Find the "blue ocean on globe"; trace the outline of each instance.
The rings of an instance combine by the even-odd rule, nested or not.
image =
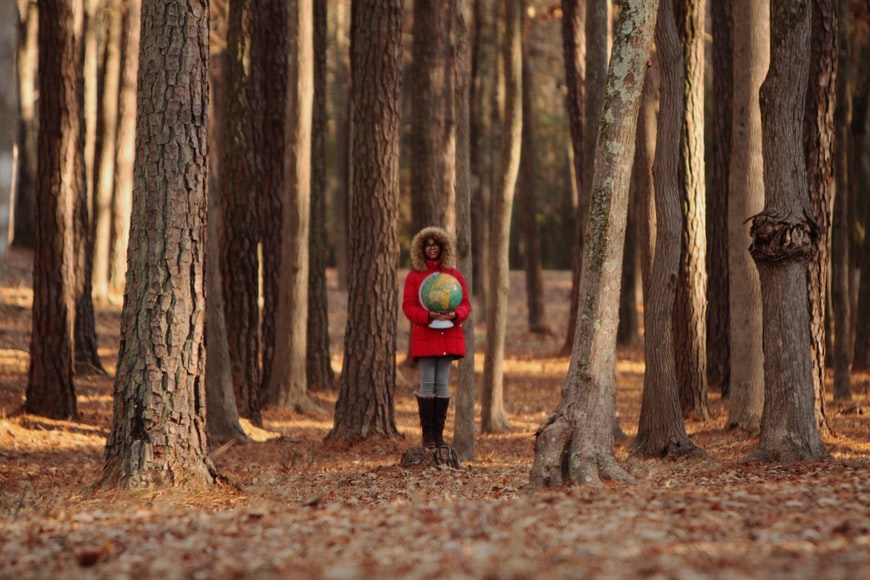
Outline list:
[[[455,277],[446,273],[436,272],[426,277],[420,286],[419,297],[421,304],[428,310],[443,313],[453,312],[461,302],[463,293],[461,284]]]

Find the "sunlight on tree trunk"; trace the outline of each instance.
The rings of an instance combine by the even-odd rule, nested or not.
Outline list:
[[[675,7],[676,18],[682,41],[685,71],[685,114],[681,136],[680,190],[682,195],[683,227],[682,247],[674,315],[673,339],[675,343],[677,378],[683,414],[703,420],[709,419],[706,361],[706,317],[707,303],[705,166],[704,154],[704,2],[700,0],[677,0]]]
[[[827,315],[829,295],[831,220],[834,195],[833,154],[835,139],[834,119],[836,104],[837,54],[837,23],[832,0],[814,0],[811,4],[811,30],[808,91],[806,96],[803,124],[803,143],[806,162],[806,174],[809,190],[810,217],[818,227],[819,238],[814,255],[808,265],[806,284],[809,289],[810,331],[812,351],[814,402],[817,426],[821,434],[831,434],[825,413],[826,368],[833,330],[829,328],[831,319]]]

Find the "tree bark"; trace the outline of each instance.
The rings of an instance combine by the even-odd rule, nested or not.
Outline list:
[[[335,100],[336,117],[335,128],[336,146],[339,169],[340,185],[335,189],[332,197],[335,214],[334,238],[335,242],[335,259],[338,278],[338,288],[343,291],[348,289],[349,261],[349,242],[348,237],[351,184],[351,116],[349,48],[347,8],[346,2],[336,3],[336,24],[335,42],[337,58],[334,85],[331,93]]]
[[[311,0],[294,0],[290,6],[290,45],[288,78],[294,80],[289,89],[285,122],[285,132],[288,144],[284,178],[285,190],[279,294],[277,308],[275,336],[276,351],[282,354],[273,360],[273,372],[268,390],[273,394],[273,402],[280,407],[294,410],[301,413],[316,410],[307,393],[307,372],[306,365],[307,347],[309,254],[311,191],[311,151],[313,96],[313,9]]]
[[[639,205],[638,227],[640,240],[639,244],[640,264],[644,302],[646,302],[650,292],[652,269],[655,251],[657,223],[653,171],[653,167],[657,142],[657,119],[660,96],[660,76],[658,59],[651,58],[651,65],[646,74],[638,120],[635,157],[633,171],[632,184],[638,191],[636,198]]]
[[[125,285],[130,219],[132,207],[133,172],[135,145],[138,65],[141,19],[141,0],[127,0],[124,4],[124,15],[122,59],[117,148],[112,207],[113,221],[111,267],[109,281],[113,290],[122,289]]]
[[[454,231],[454,162],[452,73],[450,63],[450,19],[449,0],[413,0],[413,52],[412,79],[410,152],[411,192],[411,231],[416,232],[428,226],[444,227],[449,231]]]
[[[118,132],[118,107],[120,103],[122,43],[124,16],[120,0],[113,0],[108,8],[105,29],[105,57],[102,67],[102,88],[97,99],[97,91],[93,92],[98,103],[94,107],[94,112],[99,119],[94,128],[100,135],[94,138],[93,169],[88,178],[93,191],[93,297],[99,302],[105,301],[109,294],[109,267],[112,251],[112,199],[115,182],[115,166]],[[96,28],[100,23],[89,14],[87,27]],[[96,84],[96,58],[94,58],[93,68],[94,80]],[[94,36],[93,44],[96,45],[97,31],[87,33]],[[91,50],[96,51],[95,45]]]
[[[15,247],[35,248],[35,201],[37,182],[38,120],[37,98],[39,49],[38,42],[38,4],[27,0],[17,0],[18,17],[16,61],[18,123],[15,160],[10,199],[11,219],[9,224],[11,233],[11,245]]]
[[[252,40],[253,62],[258,71],[259,124],[262,138],[259,170],[263,188],[257,194],[259,198],[259,231],[262,254],[261,274],[262,281],[263,305],[260,320],[262,351],[261,383],[259,389],[260,402],[264,404],[275,399],[273,376],[276,352],[276,330],[282,261],[286,149],[285,123],[289,85],[289,2],[261,2],[254,14],[256,34]]]
[[[240,424],[231,371],[225,320],[224,298],[221,279],[218,241],[223,222],[219,178],[222,153],[221,125],[214,120],[220,117],[214,112],[224,110],[225,83],[223,75],[226,56],[225,44],[227,23],[226,4],[212,1],[209,6],[210,16],[210,41],[209,66],[210,89],[208,134],[209,144],[208,160],[209,164],[208,181],[209,185],[207,227],[208,234],[206,256],[206,292],[208,303],[206,314],[206,411],[209,446],[213,449],[230,441],[238,443],[248,442],[248,437]]]
[[[530,476],[530,487],[555,487],[564,483],[599,484],[601,478],[631,480],[630,476],[617,462],[613,454],[614,436],[612,426],[615,408],[616,337],[621,264],[636,124],[655,23],[657,2],[653,0],[628,0],[621,4],[616,31],[598,144],[596,151],[594,176],[581,279],[581,296],[574,349],[558,407],[537,431],[534,462]]]
[[[836,401],[847,401],[852,399],[851,382],[853,320],[851,316],[850,269],[850,239],[849,158],[852,145],[849,124],[852,112],[849,94],[849,0],[838,0],[839,4],[835,9],[838,22],[838,62],[837,69],[834,148],[832,162],[835,180],[834,210],[832,225],[831,300],[834,322],[834,337],[833,360],[834,371],[833,396]]]
[[[223,293],[228,299],[224,302],[229,351],[234,385],[241,415],[257,425],[262,425],[259,394],[260,384],[260,344],[259,335],[260,317],[258,301],[259,289],[258,227],[255,180],[258,174],[258,148],[260,137],[254,108],[257,102],[256,81],[257,68],[251,66],[254,7],[251,0],[230,1],[228,17],[225,102],[220,121],[223,125],[223,156],[220,167],[221,198],[224,222],[220,240]]]
[[[207,202],[208,2],[197,0],[144,0],[142,7],[142,28],[137,125],[137,152],[128,276],[121,326],[121,344],[114,390],[114,417],[106,448],[101,486],[137,488],[211,484],[217,475],[208,455],[205,421],[205,329],[206,315],[204,270]],[[168,45],[179,50],[166,51]]]
[[[308,314],[306,364],[307,386],[309,390],[333,388],[335,373],[331,365],[328,320],[328,306],[326,273],[328,253],[326,224],[327,220],[327,171],[326,138],[328,133],[327,100],[327,2],[315,1],[313,11],[314,72],[311,155],[311,194],[310,217]]]
[[[730,164],[728,215],[729,263],[731,382],[728,427],[741,429],[754,433],[759,430],[764,403],[764,362],[761,288],[757,270],[747,249],[751,241],[747,219],[763,209],[764,201],[761,112],[759,102],[759,90],[768,69],[770,52],[769,0],[739,0],[734,7],[734,14],[739,16],[734,37],[734,63],[747,63],[734,69],[734,113],[732,119],[732,142]]]
[[[829,345],[833,332],[828,326],[827,308],[830,253],[830,230],[834,183],[833,179],[834,118],[836,105],[837,51],[837,26],[832,0],[818,0],[811,3],[811,33],[809,69],[809,89],[806,93],[803,134],[803,142],[809,191],[810,215],[817,226],[819,238],[817,250],[809,264],[806,283],[809,288],[810,324],[816,421],[821,434],[829,434],[830,430],[825,415],[825,370]]]
[[[639,267],[638,256],[639,233],[638,228],[638,206],[637,202],[639,193],[633,182],[629,192],[630,201],[628,210],[622,269],[621,291],[619,309],[619,324],[617,332],[617,344],[622,345],[631,345],[640,342],[637,294],[639,281],[638,276]],[[637,155],[637,145],[634,151]]]
[[[38,152],[40,160],[36,183],[35,202],[40,211],[36,213],[33,276],[33,299],[29,370],[25,406],[26,412],[56,419],[76,418],[77,410],[74,382],[74,331],[77,295],[75,221],[76,205],[85,187],[82,59],[83,55],[82,33],[83,1],[46,0],[39,3],[38,54],[39,115]]]
[[[472,213],[475,226],[472,232],[472,245],[475,249],[473,256],[473,279],[472,283],[477,301],[478,320],[485,322],[490,283],[489,277],[491,225],[490,219],[496,169],[495,156],[494,120],[499,116],[495,105],[499,72],[498,58],[497,11],[491,3],[476,1],[475,6],[475,26],[472,71],[473,76],[471,106],[471,170],[476,179],[477,188],[472,197]]]
[[[705,223],[706,219],[704,143],[704,4],[702,0],[680,0],[675,8],[683,46],[685,73],[685,119],[682,127],[680,179],[682,197],[683,225],[682,249],[674,314],[675,320],[673,332],[675,344],[677,377],[683,414],[705,420],[709,418],[706,367],[706,304],[707,284]]]
[[[864,150],[856,145],[865,142],[870,98],[870,67],[858,66],[856,72],[857,76],[853,96],[853,111],[851,129],[853,147],[850,165],[850,189],[856,202],[863,196],[865,208],[863,224],[870,224],[870,203],[866,203],[868,177],[863,166]],[[857,293],[854,322],[855,326],[853,361],[853,370],[870,371],[870,273],[870,236],[864,234],[863,246],[855,243],[854,264],[860,267],[861,277]],[[857,62],[862,63],[870,62],[870,39],[865,38],[863,46],[857,56]],[[869,19],[870,5],[864,11],[864,23]],[[857,207],[853,217],[857,220]]]
[[[508,312],[507,303],[509,288],[509,239],[512,207],[520,161],[522,118],[522,76],[521,35],[522,19],[521,0],[507,0],[505,15],[505,35],[503,47],[505,66],[505,84],[506,88],[505,117],[500,155],[498,185],[494,193],[492,211],[489,272],[489,294],[486,301],[486,333],[487,339],[481,401],[481,431],[487,433],[510,427],[504,405],[504,353]]]
[[[400,102],[402,75],[402,46],[401,42],[402,0],[363,0],[352,5],[352,49],[353,151],[353,187],[350,235],[351,258],[348,297],[348,319],[344,344],[344,360],[334,418],[334,426],[326,438],[348,440],[363,439],[376,435],[391,437],[398,434],[394,413],[394,396],[396,384],[396,330],[398,307],[398,235],[395,217],[398,213],[399,185],[399,142],[401,115]]]
[[[96,149],[92,177],[93,201],[93,298],[100,302],[107,300],[109,289],[110,263],[112,236],[112,199],[114,194],[115,166],[117,155],[117,147],[123,44],[124,11],[120,0],[114,0],[107,6],[105,56],[102,66],[102,89],[98,101],[98,112],[99,120],[95,128],[99,133],[99,145]],[[89,19],[89,26],[94,27],[99,24]]]
[[[468,34],[466,19],[466,0],[452,0],[451,9],[454,20],[454,44],[453,61],[455,81],[456,162],[456,246],[459,270],[465,273],[466,284],[469,294],[473,295],[473,278],[471,195],[470,99],[469,82],[470,76]],[[463,327],[466,346],[466,356],[458,362],[457,394],[455,400],[455,414],[453,448],[462,461],[473,461],[475,457],[475,396],[474,373],[475,350],[474,331],[474,311],[463,323]]]
[[[584,181],[585,151],[585,134],[590,126],[596,126],[584,118],[586,103],[586,3],[579,0],[562,0],[563,17],[562,34],[567,92],[566,102],[571,139],[574,180],[577,192],[577,200],[574,218],[575,223],[574,240],[572,251],[572,289],[566,337],[559,355],[569,356],[573,347],[579,296],[579,282],[582,263],[587,191],[590,184]]]
[[[531,21],[524,26],[522,52],[522,107],[521,152],[519,172],[519,192],[520,218],[525,259],[525,272],[528,330],[534,334],[547,334],[551,332],[547,321],[543,293],[543,268],[541,258],[541,250],[540,233],[537,218],[538,217],[536,187],[536,154],[532,92],[533,84],[528,53]]]
[[[771,0],[771,53],[770,68],[760,91],[765,185],[765,209],[752,218],[750,252],[759,270],[764,322],[764,354],[765,400],[759,445],[746,460],[776,461],[817,460],[828,456],[819,436],[814,410],[813,367],[812,355],[805,346],[810,342],[809,298],[807,286],[807,264],[818,251],[819,235],[818,226],[812,217],[808,192],[806,163],[802,148],[803,121],[808,82],[811,36],[811,0]]]
[[[682,51],[672,3],[668,0],[659,1],[655,36],[656,50],[661,72],[661,97],[653,172],[655,176],[656,242],[649,293],[645,310],[645,356],[646,368],[638,433],[632,447],[635,453],[657,457],[696,454],[701,452],[689,438],[684,426],[679,396],[672,331],[674,302],[679,269],[682,231],[682,215],[680,205],[679,170],[681,147],[679,138],[684,122],[684,68]]]
[[[710,189],[707,193],[708,212],[706,216],[708,277],[707,296],[707,386],[717,388],[724,399],[730,396],[730,340],[729,336],[730,314],[728,252],[728,230],[729,171],[731,152],[734,80],[733,52],[734,20],[733,2],[711,2],[712,58],[712,151],[710,155]],[[745,61],[739,61],[742,68]]]

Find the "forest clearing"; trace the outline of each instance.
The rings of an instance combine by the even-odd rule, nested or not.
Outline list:
[[[264,430],[244,424],[254,442],[213,451],[224,481],[215,487],[195,490],[94,491],[102,469],[105,440],[111,427],[111,377],[78,378],[79,421],[55,421],[21,413],[27,380],[30,315],[30,254],[15,250],[2,259],[0,307],[0,578],[523,578],[546,577],[623,578],[857,578],[870,576],[870,419],[867,415],[869,376],[854,376],[855,400],[842,406],[828,401],[827,414],[836,437],[824,439],[832,458],[826,462],[785,465],[740,463],[758,442],[752,435],[724,429],[728,402],[710,392],[711,420],[685,425],[705,457],[674,460],[631,458],[628,446],[636,430],[643,382],[643,347],[619,348],[617,411],[627,438],[615,451],[637,483],[526,492],[536,429],[557,404],[569,360],[555,355],[562,342],[570,292],[570,272],[548,271],[545,278],[547,316],[554,328],[551,336],[533,336],[526,333],[522,274],[512,273],[511,302],[521,314],[509,320],[504,396],[512,428],[497,434],[477,435],[475,461],[464,462],[460,470],[403,468],[398,465],[403,451],[420,443],[414,396],[416,371],[399,359],[395,417],[404,438],[372,439],[350,447],[325,443],[337,392],[312,393],[322,412],[297,416],[271,408],[264,410]],[[100,352],[107,370],[115,370],[121,303],[96,306]],[[328,281],[333,363],[340,370],[346,295],[338,290],[333,270]],[[399,325],[398,353],[404,360],[408,325]],[[476,368],[481,373],[483,340],[478,327]],[[446,430],[452,436],[453,411]]]

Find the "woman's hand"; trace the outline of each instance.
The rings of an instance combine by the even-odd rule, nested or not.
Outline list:
[[[429,316],[430,320],[452,321],[456,321],[458,317],[456,312],[443,313],[439,313],[434,311],[430,311]]]

